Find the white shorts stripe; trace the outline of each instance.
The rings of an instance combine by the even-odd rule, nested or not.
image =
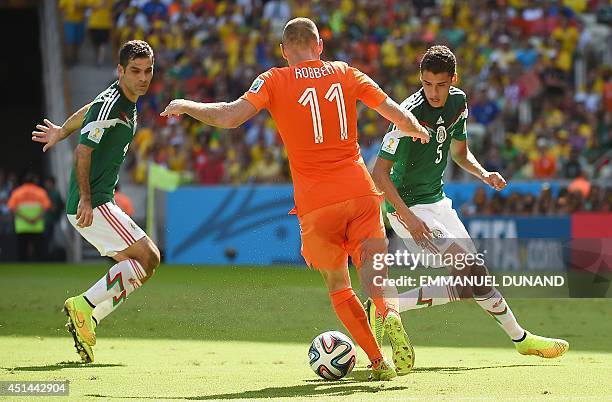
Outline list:
[[[116,205],[110,201],[93,209],[93,223],[88,227],[82,228],[76,225],[76,215],[67,215],[68,220],[79,233],[91,244],[98,250],[101,256],[107,256],[112,257],[124,250],[147,234],[126,214]]]

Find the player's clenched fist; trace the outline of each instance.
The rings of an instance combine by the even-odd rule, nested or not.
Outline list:
[[[488,172],[486,176],[483,179],[484,182],[496,190],[499,191],[505,188],[506,184],[507,184],[504,178],[497,172]]]
[[[170,103],[160,115],[163,116],[181,115],[181,114],[185,113],[185,107],[188,101],[184,99],[175,99],[170,102]]]

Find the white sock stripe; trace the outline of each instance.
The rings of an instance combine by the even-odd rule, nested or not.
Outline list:
[[[138,278],[138,279],[142,279],[140,277],[140,275],[134,264],[132,259],[128,259],[128,261],[130,264],[134,273]]]
[[[134,265],[139,271],[143,279],[147,276],[146,272],[140,263],[136,260],[132,260],[134,264]]]
[[[449,300],[451,301],[455,301],[456,299],[454,297],[454,293],[451,286],[449,285],[447,285],[447,289],[449,296]]]
[[[133,259],[129,259],[129,261],[133,269],[139,280],[141,280],[143,279],[143,275],[138,263],[134,260]]]

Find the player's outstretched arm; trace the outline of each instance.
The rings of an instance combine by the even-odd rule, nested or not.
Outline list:
[[[451,154],[453,161],[463,169],[473,175],[477,177],[493,188],[498,191],[502,190],[506,186],[506,182],[499,172],[489,172],[482,167],[470,150],[467,143],[467,140],[459,140],[453,139],[451,142]]]
[[[42,120],[44,124],[37,124],[36,127],[39,131],[32,131],[32,140],[36,142],[44,143],[43,152],[45,152],[59,142],[67,137],[81,127],[86,113],[91,105],[91,103],[85,105],[72,115],[60,126],[56,125],[47,119]]]
[[[420,139],[423,144],[429,142],[430,136],[426,128],[421,125],[416,117],[409,111],[400,107],[398,104],[389,97],[387,97],[375,110],[381,115],[393,123],[404,134],[401,136],[409,136],[413,137],[413,140]]]
[[[183,99],[176,99],[171,102],[160,115],[166,116],[186,114],[208,125],[224,128],[236,128],[254,116],[257,112],[256,108],[249,102],[243,99],[239,99],[233,102],[201,103]]]
[[[383,192],[386,199],[392,204],[396,211],[405,223],[415,242],[424,249],[427,249],[435,253],[439,252],[437,248],[432,242],[433,236],[428,226],[409,209],[402,199],[397,190],[390,177],[390,173],[394,162],[378,157],[372,173],[372,177],[378,189]]]

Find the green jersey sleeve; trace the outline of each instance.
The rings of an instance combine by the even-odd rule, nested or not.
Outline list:
[[[98,147],[103,137],[105,128],[102,121],[98,120],[101,110],[105,103],[103,102],[97,102],[92,104],[86,114],[84,119],[80,134],[79,144],[83,144],[95,149]]]
[[[396,161],[399,155],[397,151],[400,143],[401,139],[392,133],[395,129],[395,125],[391,124],[388,129],[386,134],[382,142],[381,147],[379,151],[378,156],[384,159],[392,161]]]
[[[108,94],[104,96],[98,96],[87,112],[83,121],[83,128],[81,128],[81,134],[79,138],[79,144],[83,144],[94,149],[98,148],[106,132],[120,122],[117,116],[117,111],[113,108],[121,96],[116,90],[115,92],[107,92]]]
[[[456,140],[463,141],[467,140],[467,129],[468,107],[466,100],[464,106],[460,110],[459,116],[457,120],[453,125],[452,130],[452,138]]]

